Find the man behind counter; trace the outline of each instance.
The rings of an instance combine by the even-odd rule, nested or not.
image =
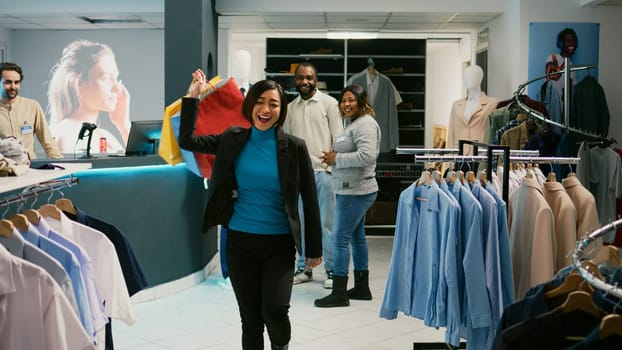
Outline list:
[[[14,137],[22,141],[24,148],[28,153],[31,159],[35,159],[36,157],[34,146],[34,135],[36,135],[38,140],[46,154],[48,158],[62,158],[55,141],[51,134],[42,109],[39,103],[35,100],[19,96],[18,95],[23,76],[21,67],[13,63],[3,62],[0,66],[2,89],[0,101],[0,138]]]

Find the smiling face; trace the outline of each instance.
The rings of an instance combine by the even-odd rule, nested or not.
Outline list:
[[[565,33],[562,38],[562,56],[565,57],[571,57],[575,52],[577,45],[577,38],[571,33]]]
[[[294,78],[297,89],[302,99],[306,100],[314,95],[317,83],[317,75],[313,67],[309,66],[299,66],[296,70],[295,76]]]
[[[275,89],[270,89],[263,92],[256,100],[252,110],[252,120],[254,128],[264,131],[273,127],[278,121],[281,109],[281,102],[279,92]]]
[[[7,100],[5,101],[10,101],[16,98],[19,92],[21,81],[21,77],[19,73],[15,71],[9,70],[2,70],[2,99]]]
[[[351,119],[359,116],[360,110],[357,98],[352,92],[346,91],[342,96],[339,106],[342,113],[345,118]]]
[[[88,72],[88,77],[79,83],[79,92],[80,108],[93,111],[103,111],[110,112],[115,110],[118,97],[118,80],[119,72],[113,55],[102,55],[99,60]]]

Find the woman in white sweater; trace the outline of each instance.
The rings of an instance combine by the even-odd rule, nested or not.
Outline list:
[[[333,288],[331,294],[314,302],[317,307],[349,306],[349,299],[371,300],[372,296],[369,288],[368,251],[364,227],[366,213],[375,200],[379,189],[375,177],[375,169],[380,145],[381,131],[374,117],[374,109],[370,106],[365,90],[358,85],[348,85],[343,90],[339,99],[339,107],[341,115],[346,121],[346,126],[342,134],[337,137],[331,151],[323,152],[322,161],[332,167],[332,179],[336,196],[336,204],[333,225],[334,263],[334,273]],[[352,244],[355,283],[354,288],[347,290],[347,286],[350,256],[349,244]]]

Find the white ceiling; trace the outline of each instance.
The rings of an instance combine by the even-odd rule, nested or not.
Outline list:
[[[375,12],[283,12],[257,11],[250,14],[243,9],[239,11],[228,9],[226,16],[220,16],[219,23],[220,28],[234,28],[256,30],[327,30],[332,31],[357,30],[366,31],[459,30],[478,29],[500,13],[492,12]],[[68,0],[51,3],[46,0],[28,0],[28,6],[23,5],[27,1],[21,0],[18,7],[13,0],[0,0],[0,28],[16,30],[73,30],[96,29],[164,29],[164,0],[149,2],[145,0],[135,2],[137,11],[132,12],[131,1],[117,1],[117,5],[112,4],[115,0],[101,1],[101,5],[96,6],[99,1],[82,3],[81,12],[74,12],[76,7]],[[622,0],[581,0],[583,6],[622,6]],[[13,4],[14,11],[6,10]],[[119,8],[119,11],[111,11],[110,8]]]
[[[52,14],[48,13],[9,14],[0,12],[0,28],[19,30],[73,30],[96,29],[164,29],[164,12],[134,13],[125,12],[121,13],[110,12],[106,13],[73,13],[69,12],[64,14],[56,13]]]
[[[499,14],[497,13],[472,13],[464,14],[452,12],[444,13],[397,13],[387,12],[333,13],[329,12],[279,13],[264,12],[256,15],[238,15],[232,14],[220,17],[220,27],[246,29],[285,30],[393,30],[397,31],[412,30],[470,29],[479,27]],[[25,14],[0,12],[0,28],[19,30],[74,30],[97,29],[164,29],[164,12],[136,13],[117,13],[113,12],[97,13],[31,13]]]
[[[490,12],[468,13],[469,14],[454,12],[438,13],[380,12],[311,12],[301,13],[266,12],[256,15],[232,15],[220,17],[219,24],[220,28],[252,29],[281,30],[317,30],[340,31],[394,31],[431,30],[455,30],[476,29],[500,14]]]

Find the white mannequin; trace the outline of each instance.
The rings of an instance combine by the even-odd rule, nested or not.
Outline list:
[[[465,69],[464,74],[464,84],[467,89],[467,98],[465,106],[464,117],[467,121],[470,119],[474,112],[478,107],[480,103],[481,91],[481,83],[483,79],[483,72],[482,68],[476,65],[471,65]]]
[[[244,88],[246,93],[248,91],[250,83],[251,61],[251,57],[250,53],[246,50],[240,50],[235,51],[232,58],[231,71],[231,76],[233,77],[240,88]]]
[[[483,71],[481,67],[475,65],[471,65],[464,70],[464,84],[467,90],[467,97],[453,101],[448,128],[446,148],[457,148],[460,140],[469,140],[485,142],[486,132],[489,126],[489,115],[498,105],[499,99],[488,95],[482,91],[480,85],[483,79]],[[464,150],[466,155],[472,154],[472,150],[469,144]]]

